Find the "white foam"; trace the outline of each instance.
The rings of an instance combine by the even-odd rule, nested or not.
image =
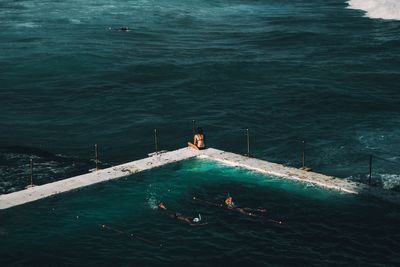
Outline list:
[[[70,23],[75,24],[82,24],[82,21],[78,19],[70,19],[72,18],[69,19]]]
[[[365,11],[367,17],[375,19],[398,20],[400,20],[400,0],[348,0],[349,8]]]
[[[35,28],[39,27],[39,25],[33,22],[27,22],[25,23],[19,23],[15,25],[15,27],[20,28]]]
[[[154,210],[158,209],[158,202],[160,201],[158,201],[156,196],[154,195],[150,196],[147,200],[147,202],[150,208]]]
[[[149,183],[147,193],[148,194],[147,199],[147,203],[150,208],[154,210],[158,209],[158,204],[159,200],[157,198],[157,194],[158,193],[154,192],[154,189],[151,183],[150,185]]]
[[[384,189],[392,189],[400,186],[400,175],[394,174],[384,174],[380,175],[380,176],[382,180],[382,185]]]

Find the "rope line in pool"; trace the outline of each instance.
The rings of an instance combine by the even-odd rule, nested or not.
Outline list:
[[[135,240],[139,240],[145,243],[155,246],[162,247],[162,245],[161,243],[157,243],[146,238],[141,237],[136,234],[131,233],[118,229],[114,228],[104,224],[103,223],[100,227],[107,230],[120,234],[124,235],[131,239]]]

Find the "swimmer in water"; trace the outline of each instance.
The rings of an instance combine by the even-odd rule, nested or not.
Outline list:
[[[229,196],[225,199],[225,205],[230,209],[234,208],[235,206],[234,201],[233,203],[233,198]]]
[[[194,218],[189,216],[185,216],[179,213],[174,213],[171,217],[176,219],[179,220],[186,222],[190,224],[194,223]]]
[[[130,28],[126,26],[125,26],[118,28],[114,28],[114,29],[110,27],[109,26],[109,30],[121,31],[126,32],[130,31]]]
[[[122,31],[126,32],[131,30],[126,26],[120,28],[117,30]]]
[[[174,212],[172,212],[168,214],[170,217],[178,220],[186,222],[192,225],[194,224],[198,224],[200,223],[202,219],[200,213],[198,217],[185,216],[180,213]],[[158,206],[159,209],[167,211],[167,209],[166,205],[162,202],[160,202]]]
[[[160,202],[158,206],[159,209],[167,210],[167,209],[163,202]]]
[[[256,217],[258,217],[258,215],[254,212],[258,212],[265,213],[266,211],[265,209],[261,209],[243,208],[237,207],[233,201],[233,197],[229,196],[225,199],[225,205],[228,209],[235,210],[245,215]]]

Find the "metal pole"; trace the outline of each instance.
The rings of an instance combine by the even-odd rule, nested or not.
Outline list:
[[[99,145],[95,144],[95,158],[96,170],[98,170],[98,146]]]
[[[250,157],[250,150],[249,135],[249,129],[246,129],[247,141],[247,156]]]
[[[370,155],[369,160],[369,183],[368,181],[369,185],[371,185],[372,175],[372,155]]]
[[[154,133],[155,147],[155,152],[158,153],[158,144],[157,133],[157,129],[154,129]]]
[[[303,139],[302,144],[302,167],[304,170],[305,166],[305,142]]]
[[[34,160],[30,159],[30,185],[32,188],[33,184],[33,161]]]
[[[195,127],[196,121],[194,120],[192,120],[193,136],[194,136],[196,132]]]

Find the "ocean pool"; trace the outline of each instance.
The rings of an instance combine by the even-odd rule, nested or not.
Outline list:
[[[355,265],[372,266],[376,264],[396,265],[400,263],[399,251],[400,243],[397,228],[400,222],[400,210],[397,206],[376,200],[365,199],[357,196],[324,189],[306,184],[226,166],[207,160],[196,159],[181,162],[106,183],[96,185],[6,210],[0,211],[0,266],[170,266],[242,266],[246,264],[253,266],[270,266]],[[193,196],[215,203],[222,203],[229,193],[238,206],[268,209],[266,218],[255,218],[193,200]],[[192,226],[184,222],[173,219],[157,208],[158,202],[164,202],[170,210],[190,216],[202,215],[205,226]],[[102,227],[103,224],[123,233],[116,232]],[[282,226],[270,220],[281,220]],[[145,240],[132,238],[130,234]]]

